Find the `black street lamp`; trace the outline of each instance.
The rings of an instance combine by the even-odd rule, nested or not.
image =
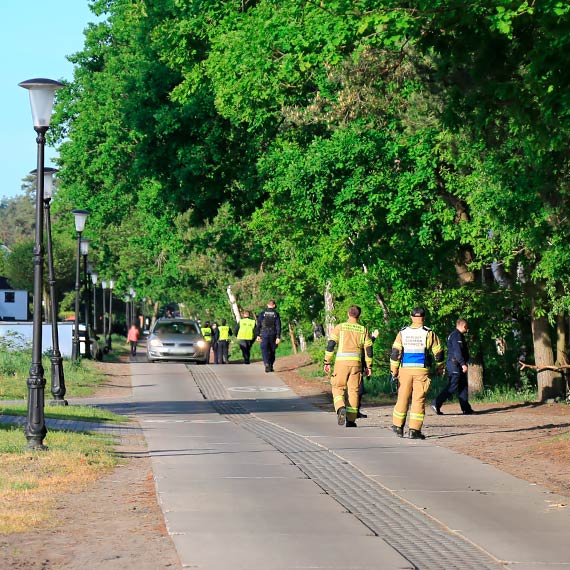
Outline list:
[[[91,277],[93,292],[93,326],[94,334],[98,333],[97,332],[97,328],[96,307],[96,286],[98,279],[98,274],[95,270],[91,272]]]
[[[51,168],[44,168],[44,194],[43,196],[47,251],[48,255],[48,278],[50,293],[50,307],[52,331],[51,379],[51,390],[53,398],[49,405],[68,405],[68,401],[64,398],[66,391],[64,375],[63,362],[59,346],[58,315],[58,310],[55,285],[56,284],[55,273],[53,258],[53,247],[51,226],[50,203],[53,196],[53,176],[57,171],[57,169]],[[37,175],[37,168],[30,173]]]
[[[103,320],[103,345],[106,346],[106,338],[107,334],[106,321],[106,295],[107,281],[103,278],[101,282],[102,288],[102,306],[103,306],[102,310]]]
[[[75,323],[72,344],[72,360],[75,364],[79,361],[80,352],[79,337],[79,321],[80,303],[79,299],[80,291],[80,268],[81,254],[81,234],[84,229],[86,220],[90,212],[85,210],[73,210],[72,212],[75,218],[75,227],[77,234],[77,246],[76,269],[75,296]]]
[[[131,324],[136,321],[136,311],[135,300],[136,294],[135,290],[131,287],[129,290],[131,302]]]
[[[34,126],[37,136],[37,182],[35,212],[35,242],[33,255],[34,271],[32,358],[28,381],[27,420],[25,431],[28,442],[27,447],[33,449],[47,449],[43,444],[47,432],[44,413],[45,383],[44,370],[42,364],[42,301],[43,279],[43,211],[45,135],[49,127],[52,113],[55,91],[63,87],[61,83],[47,79],[32,79],[19,83],[19,86],[28,89]]]
[[[109,331],[107,342],[107,351],[110,351],[112,348],[112,342],[111,338],[112,334],[112,304],[113,294],[114,280],[111,279],[109,282],[109,323],[108,327]]]
[[[89,250],[89,246],[90,240],[81,237],[80,242],[80,248],[83,259],[83,276],[84,292],[83,296],[84,310],[85,334],[85,358],[92,358],[90,340],[89,306],[87,268],[87,258]]]
[[[130,317],[130,307],[129,303],[130,299],[129,295],[127,294],[124,299],[125,301],[125,318],[127,333],[128,335],[128,330],[130,326],[131,322]]]

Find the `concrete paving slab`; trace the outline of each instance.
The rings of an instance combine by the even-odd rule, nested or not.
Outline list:
[[[451,536],[463,535],[473,544],[520,570],[525,566],[537,570],[544,565],[562,567],[570,561],[565,535],[570,525],[567,510],[555,508],[548,500],[552,495],[523,483],[485,464],[438,447],[433,441],[417,442],[397,438],[386,429],[368,428],[347,429],[337,427],[334,414],[313,409],[283,386],[276,374],[265,374],[260,366],[234,365],[196,368],[214,388],[214,400],[204,400],[190,373],[183,365],[160,364],[161,378],[135,377],[135,406],[149,443],[159,498],[183,563],[189,567],[266,569],[297,568],[389,569],[415,567],[379,538],[365,536],[369,529],[361,522],[384,503],[366,505],[357,499],[358,492],[342,505],[323,491],[335,477],[335,465],[351,465],[364,481],[354,480],[357,489],[378,485],[391,498],[386,504],[396,513],[408,509],[434,517]],[[288,445],[299,452],[298,458],[315,477],[324,476],[322,488],[296,466],[296,451],[287,454],[277,450]],[[430,520],[420,515],[407,532],[423,532]],[[437,566],[438,556],[428,557],[425,568],[452,568],[456,565]],[[401,548],[421,560],[406,538]],[[356,531],[348,547],[343,533]],[[378,534],[395,532],[397,525]],[[453,559],[453,553],[444,553],[448,562]],[[495,567],[491,558],[483,567]],[[321,460],[332,456],[336,464]]]
[[[346,570],[410,570],[415,567],[402,557],[382,540],[377,537],[351,537],[349,548],[336,534],[330,537],[320,536],[316,542],[313,536],[302,537],[298,535],[237,534],[224,536],[222,548],[218,537],[208,533],[200,533],[192,535],[174,535],[173,540],[182,559],[188,561],[185,566],[209,570],[296,570],[313,569]]]

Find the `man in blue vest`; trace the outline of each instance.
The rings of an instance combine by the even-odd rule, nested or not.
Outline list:
[[[267,303],[267,307],[258,315],[256,327],[257,337],[257,341],[261,343],[261,350],[263,359],[265,366],[265,373],[273,372],[273,367],[275,359],[276,348],[280,342],[281,326],[281,322],[279,314],[276,309],[276,304],[274,300],[271,300]]]
[[[412,324],[400,330],[393,344],[390,359],[391,375],[399,379],[398,397],[393,413],[393,422],[392,429],[399,437],[403,437],[403,429],[408,413],[408,407],[411,399],[409,418],[409,438],[414,439],[426,439],[421,431],[425,415],[425,400],[430,384],[429,372],[430,364],[430,353],[432,353],[439,373],[443,372],[444,364],[444,352],[439,339],[433,331],[424,325],[425,312],[423,308],[418,307],[413,309],[411,313]]]

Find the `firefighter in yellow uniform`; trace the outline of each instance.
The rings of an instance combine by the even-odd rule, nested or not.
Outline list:
[[[366,328],[358,323],[361,312],[360,307],[353,305],[348,312],[348,321],[336,326],[329,338],[324,360],[324,372],[329,375],[331,362],[335,348],[338,344],[334,370],[331,380],[333,398],[338,425],[355,428],[359,405],[359,389],[362,373],[361,357],[363,352],[366,366],[366,374],[370,377],[372,370],[372,342]],[[348,391],[348,407],[345,402],[345,391]]]
[[[444,362],[444,352],[439,339],[433,331],[424,325],[425,312],[423,308],[414,308],[411,313],[412,324],[400,330],[393,344],[390,359],[391,374],[398,379],[399,384],[397,401],[393,411],[393,422],[392,429],[399,437],[403,437],[403,430],[406,420],[410,398],[411,402],[409,417],[409,438],[414,439],[426,439],[421,431],[425,414],[425,402],[430,383],[428,372],[432,352],[439,373],[443,372]]]

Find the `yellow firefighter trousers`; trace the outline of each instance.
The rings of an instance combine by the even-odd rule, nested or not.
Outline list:
[[[359,402],[359,385],[361,380],[362,368],[360,361],[337,361],[334,368],[334,372],[331,378],[332,392],[335,409],[335,411],[344,406],[346,407],[346,419],[349,421],[356,421]],[[345,404],[345,391],[348,391],[348,405]]]
[[[411,396],[411,404],[409,418],[409,429],[421,430],[425,415],[425,405],[426,397],[430,384],[430,379],[426,370],[409,368],[401,368],[398,377],[399,382],[398,397],[393,413],[393,424],[399,427],[403,427],[405,423],[410,399]]]

